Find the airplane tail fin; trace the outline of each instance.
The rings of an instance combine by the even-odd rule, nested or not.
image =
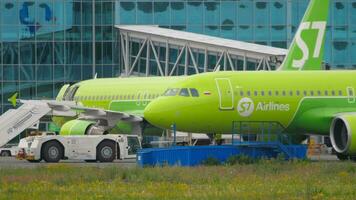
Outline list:
[[[325,34],[328,16],[329,6],[329,0],[310,0],[310,2],[289,49],[289,50],[282,64],[278,70],[321,70],[322,61],[324,53]]]
[[[17,94],[17,92],[13,94],[8,100],[12,105],[14,107],[16,107],[17,103],[18,92]]]

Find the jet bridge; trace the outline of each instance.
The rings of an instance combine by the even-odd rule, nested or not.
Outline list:
[[[123,65],[124,67],[122,71],[124,76],[137,75],[158,75],[163,76],[196,74],[203,72],[224,70],[235,71],[239,70],[243,71],[248,70],[272,70],[277,68],[281,63],[287,53],[286,49],[256,44],[200,34],[148,25],[116,25],[115,27],[119,30],[120,42]]]
[[[76,102],[63,102],[65,101],[59,103],[55,101],[37,100],[19,100],[22,105],[16,109],[10,109],[2,115],[0,117],[0,146],[4,145],[17,136],[23,131],[30,128],[38,129],[39,120],[46,115],[69,116],[76,116],[77,113],[69,109],[68,110],[69,106],[74,106]]]

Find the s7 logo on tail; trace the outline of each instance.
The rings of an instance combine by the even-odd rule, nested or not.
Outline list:
[[[301,50],[303,55],[301,59],[297,60],[298,59],[294,59],[292,65],[295,68],[302,68],[309,57],[309,48],[305,41],[302,39],[301,34],[304,30],[313,29],[319,30],[318,31],[317,38],[315,42],[315,46],[313,54],[313,58],[317,58],[320,56],[320,52],[326,28],[326,21],[316,21],[314,22],[303,22],[301,23],[297,33],[296,32],[295,40],[296,44]]]

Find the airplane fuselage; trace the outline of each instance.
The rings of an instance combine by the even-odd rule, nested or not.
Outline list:
[[[356,72],[348,71],[299,71],[295,72],[279,71],[261,72],[218,72],[192,76],[186,80],[173,85],[172,88],[196,88],[199,92],[199,97],[185,96],[180,96],[178,91],[175,96],[163,96],[152,102],[146,108],[144,117],[151,123],[163,128],[169,128],[172,124],[176,124],[177,130],[191,132],[222,133],[232,133],[232,123],[239,122],[275,122],[280,124],[289,132],[324,134],[328,134],[333,117],[339,113],[348,112],[356,112],[355,90],[356,82]]]

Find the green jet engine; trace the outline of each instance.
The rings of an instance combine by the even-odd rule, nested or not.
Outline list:
[[[96,122],[94,121],[87,120],[83,120],[75,119],[77,120],[72,120],[67,122],[62,126],[60,131],[60,135],[99,135],[106,134],[106,131],[102,128],[98,126],[96,126]]]
[[[333,120],[330,129],[330,137],[333,147],[338,154],[341,154],[353,156],[356,155],[356,114],[352,113],[353,114],[347,114],[336,116]]]

